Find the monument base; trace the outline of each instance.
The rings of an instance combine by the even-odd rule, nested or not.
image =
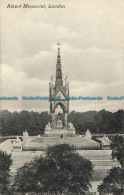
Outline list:
[[[48,136],[55,136],[53,135],[58,136],[65,135],[72,136],[76,135],[76,134],[75,130],[65,129],[48,129],[50,130],[45,130],[45,135]]]

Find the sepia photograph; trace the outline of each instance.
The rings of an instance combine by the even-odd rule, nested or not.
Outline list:
[[[124,0],[25,0],[1,0],[0,3],[0,195],[124,195]]]

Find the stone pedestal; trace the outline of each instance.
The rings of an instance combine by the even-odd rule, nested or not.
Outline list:
[[[18,136],[17,137],[13,142],[13,149],[12,150],[17,152],[22,151],[22,145],[21,141]]]
[[[55,128],[55,113],[51,113],[51,128]]]
[[[48,130],[45,130],[45,135],[50,136],[56,136],[65,135],[72,136],[76,135],[75,130],[63,129],[52,129]]]
[[[64,123],[65,127],[66,129],[68,125],[67,120],[67,115],[69,114],[65,113],[64,114],[64,121],[65,125]]]

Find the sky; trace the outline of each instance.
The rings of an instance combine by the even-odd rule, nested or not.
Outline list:
[[[10,112],[25,110],[42,112],[40,111],[49,111],[49,101],[26,101],[22,100],[22,97],[39,96],[49,96],[49,82],[53,74],[54,80],[55,80],[57,53],[57,43],[61,42],[61,55],[63,78],[63,82],[67,74],[70,88],[70,96],[95,97],[99,96],[103,97],[103,101],[88,101],[76,100],[70,101],[70,111],[74,110],[80,112],[105,109],[109,111],[114,112],[120,109],[124,109],[124,100],[107,100],[106,96],[116,97],[124,96],[124,10],[124,1],[122,0],[66,0],[1,0],[0,22],[1,26],[0,33],[1,49],[0,58],[1,62],[0,69],[0,97],[11,97],[15,96],[20,99],[17,101],[9,101],[1,100],[1,109],[12,111]],[[61,9],[54,8],[52,9],[35,9],[11,8],[7,8],[7,4],[22,5],[27,3],[30,5],[46,5],[46,7],[50,4],[58,5],[59,4],[65,5],[65,8]]]

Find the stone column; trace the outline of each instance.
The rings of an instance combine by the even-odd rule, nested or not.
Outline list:
[[[2,136],[2,131],[3,123],[3,119],[4,118],[0,117],[0,136]]]
[[[64,121],[65,127],[66,129],[68,124],[67,123],[67,119],[68,113],[64,113]]]
[[[53,130],[55,127],[55,112],[54,112],[52,113],[51,114],[51,126]]]

